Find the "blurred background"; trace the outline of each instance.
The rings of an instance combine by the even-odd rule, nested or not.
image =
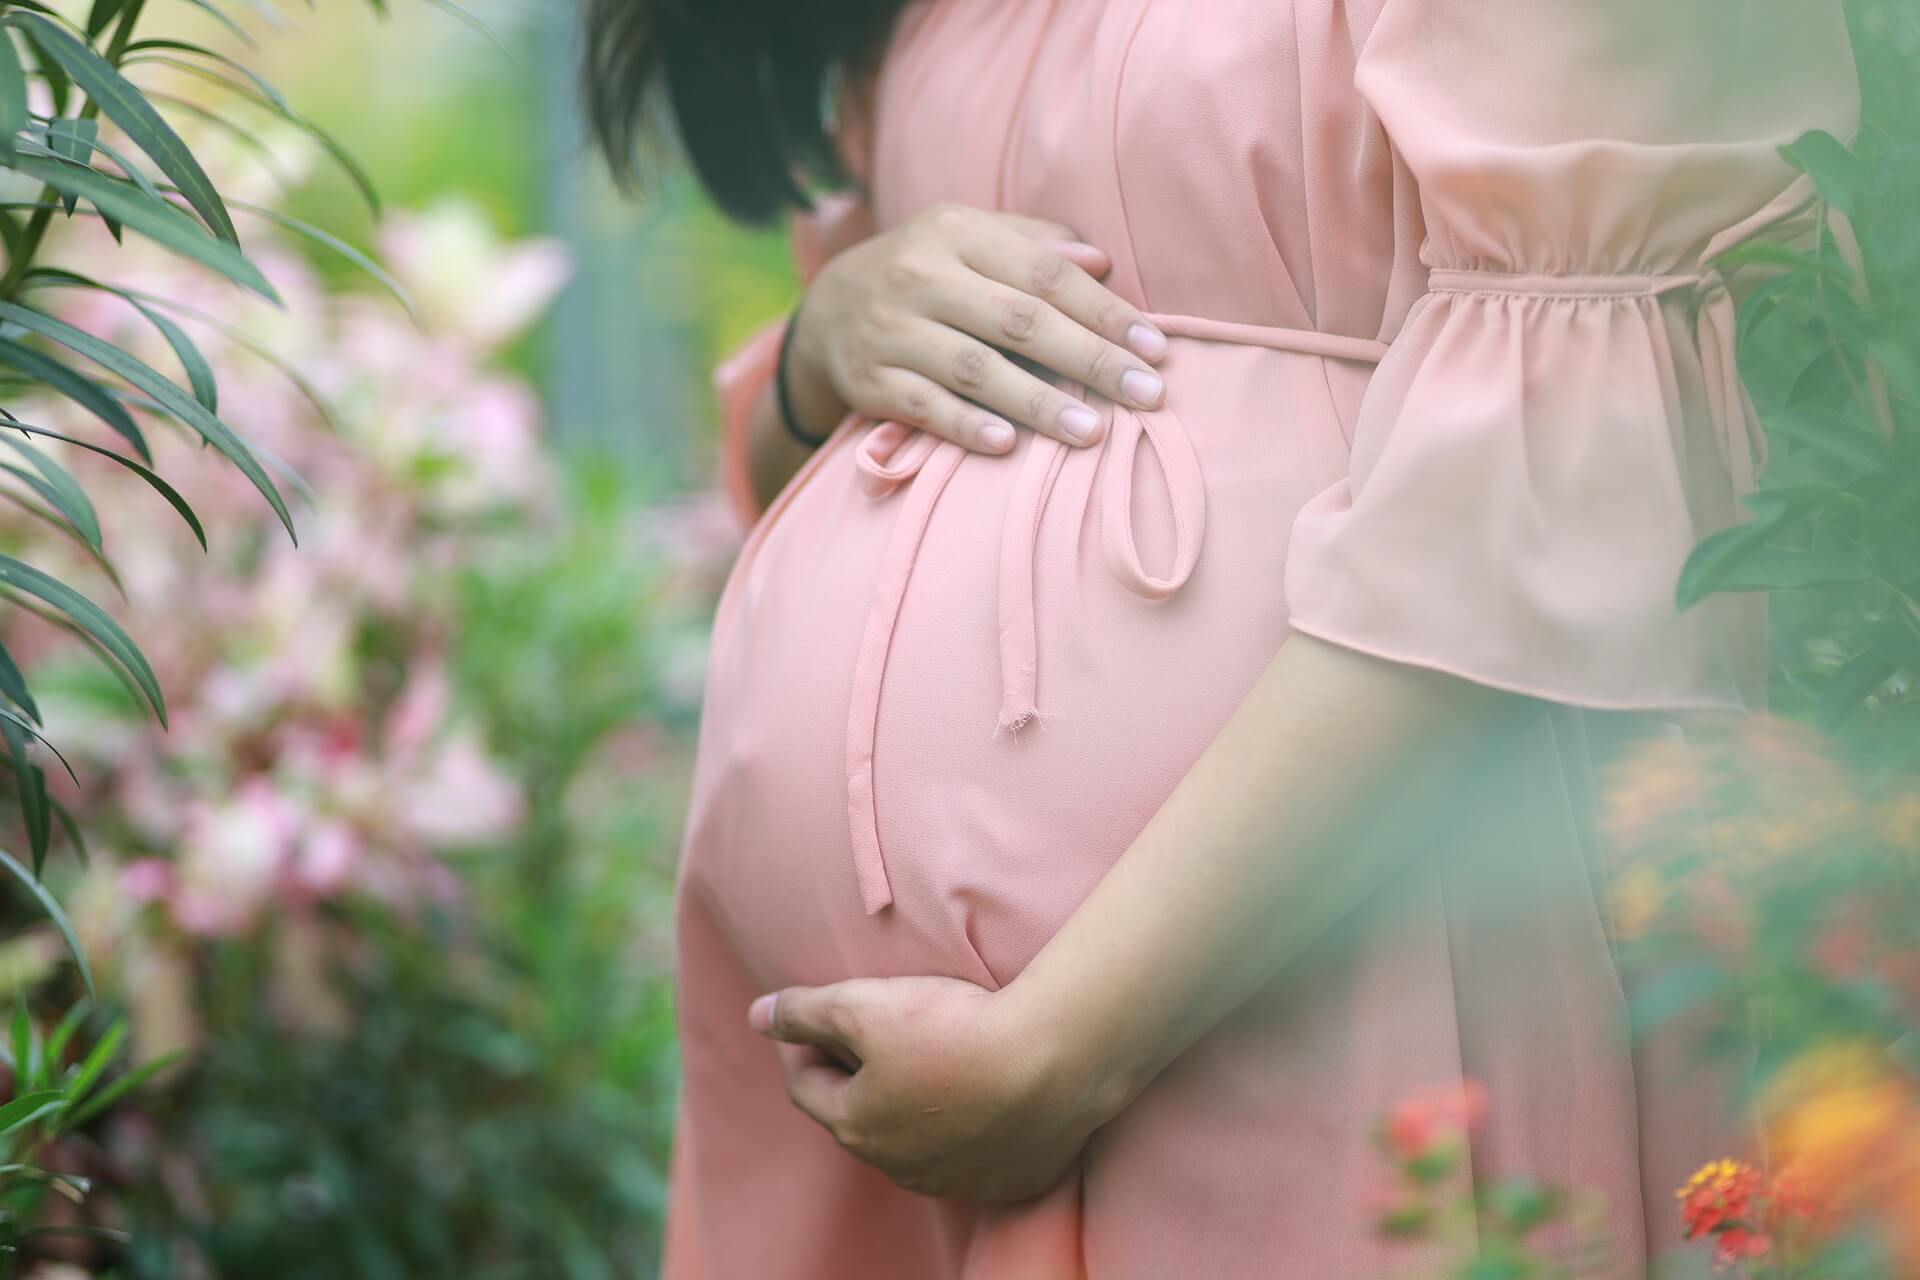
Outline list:
[[[613,194],[580,129],[576,7],[553,0],[292,4],[152,0],[118,65],[183,134],[233,209],[279,309],[101,218],[52,219],[32,297],[48,313],[185,381],[260,452],[294,507],[297,550],[249,480],[118,382],[106,403],[44,361],[61,330],[0,325],[0,374],[13,415],[95,441],[133,410],[151,433],[153,475],[72,449],[0,459],[0,554],[81,588],[136,639],[166,700],[164,729],[136,669],[54,592],[0,572],[0,728],[10,782],[0,893],[0,989],[11,1001],[0,1060],[0,1268],[41,1279],[642,1278],[656,1275],[674,1095],[669,901],[711,610],[742,531],[718,492],[710,368],[795,296],[785,236],[726,226],[664,153],[640,203]],[[1870,88],[1868,132],[1795,155],[1851,214],[1867,260],[1829,236],[1814,256],[1767,258],[1778,281],[1742,314],[1749,383],[1775,437],[1774,465],[1752,526],[1695,562],[1682,593],[1775,589],[1776,704],[1783,718],[1707,746],[1651,753],[1611,782],[1603,826],[1625,862],[1614,902],[1620,939],[1649,966],[1640,1024],[1689,1017],[1720,1038],[1766,1025],[1749,1101],[1771,1126],[1778,1162],[1711,1164],[1678,1201],[1707,1256],[1865,1280],[1920,1272],[1920,700],[1920,435],[1919,22],[1905,0],[1854,0]],[[1430,1197],[1453,1111],[1416,1108],[1383,1155]],[[34,71],[23,90],[34,117],[82,127],[59,77]],[[1503,1226],[1516,1250],[1555,1215],[1553,1198],[1515,1191]],[[40,183],[4,172],[10,265]],[[122,3],[56,5],[106,47]],[[1816,1191],[1824,1210],[1780,1227]]]
[[[54,1194],[30,1217],[133,1234],[131,1248],[45,1234],[17,1261],[30,1273],[177,1277],[625,1277],[654,1275],[673,1089],[667,904],[711,607],[740,531],[716,492],[709,370],[723,348],[782,307],[793,291],[783,238],[728,230],[665,162],[643,204],[616,198],[581,137],[575,7],[536,0],[473,0],[470,22],[429,3],[205,6],[155,0],[138,35],[205,45],[254,72],[317,130],[296,128],[249,75],[158,46],[124,70],[168,114],[227,198],[281,214],[236,214],[251,255],[287,303],[276,310],[129,234],[119,248],[95,225],[55,223],[45,258],[192,304],[227,422],[311,487],[294,505],[298,550],[239,473],[180,439],[155,435],[156,463],[203,521],[211,551],[138,475],[72,462],[92,496],[113,562],[19,511],[0,516],[5,548],[105,601],[153,662],[171,719],[163,731],[74,633],[13,609],[3,633],[75,778],[49,759],[47,788],[84,831],[87,864],[56,849],[44,874],[89,959],[100,996],[75,1020],[85,1041],[124,1013],[124,1061],[186,1060],[41,1153],[39,1162],[91,1187],[85,1207]],[[0,930],[0,987],[27,996],[44,1031],[81,996],[57,929],[23,904]],[[119,297],[76,290],[53,300],[61,317],[171,368],[164,344]],[[74,420],[73,406],[8,404],[31,422]],[[367,261],[294,233],[287,218],[326,229]],[[372,204],[316,131],[353,157],[380,204]]]

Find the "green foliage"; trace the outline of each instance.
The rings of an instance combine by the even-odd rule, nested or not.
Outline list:
[[[127,1033],[124,1021],[110,1021],[83,1054],[76,1049],[91,1007],[84,1002],[75,1004],[44,1039],[23,1001],[14,1005],[0,1059],[12,1084],[10,1100],[0,1106],[0,1266],[37,1238],[55,1235],[91,1235],[118,1240],[120,1233],[89,1227],[36,1225],[50,1194],[78,1202],[92,1189],[88,1178],[38,1167],[41,1153],[171,1065],[173,1057],[157,1059],[107,1079]]]
[[[676,717],[652,677],[676,612],[672,589],[633,526],[642,508],[612,481],[617,469],[583,462],[551,523],[515,522],[457,583],[451,661],[457,700],[527,790],[528,812],[506,845],[462,855],[459,901],[414,920],[372,903],[341,903],[326,918],[353,958],[325,975],[351,1025],[290,1030],[260,971],[278,945],[272,938],[220,945],[202,967],[204,1042],[171,1091],[156,1147],[184,1154],[197,1185],[187,1196],[143,1168],[115,1195],[132,1228],[127,1274],[162,1280],[193,1255],[214,1275],[282,1280],[446,1276],[488,1280],[625,1280],[655,1275],[674,1087],[672,1008],[658,941],[679,792],[673,771],[631,768],[634,727]],[[670,739],[659,744],[668,764],[685,752]]]
[[[274,288],[242,247],[230,206],[166,114],[180,100],[144,90],[127,77],[132,66],[157,60],[236,82],[301,124],[272,88],[232,59],[191,42],[133,40],[148,0],[94,0],[82,25],[50,7],[0,1],[0,168],[39,187],[37,199],[0,204],[0,373],[0,442],[7,446],[0,465],[17,484],[0,495],[77,541],[111,581],[117,582],[94,505],[75,476],[35,443],[36,436],[109,457],[147,481],[181,516],[204,548],[205,530],[184,497],[156,473],[137,413],[179,425],[206,441],[252,483],[292,535],[295,523],[266,461],[220,416],[213,370],[187,331],[164,313],[173,304],[38,262],[56,218],[98,217],[119,240],[128,230],[267,299],[278,301]],[[38,1170],[29,1162],[40,1146],[86,1121],[158,1068],[143,1068],[95,1090],[123,1032],[116,1022],[88,1057],[68,1068],[61,1055],[78,1025],[79,1005],[43,1049],[23,1004],[14,1019],[12,1100],[0,1107],[0,1241],[9,1254],[34,1234],[32,1215],[48,1188],[77,1195],[85,1182]],[[28,858],[0,853],[0,884],[13,884],[30,908],[48,917],[72,950],[89,993],[93,982],[71,925],[40,877],[58,829],[84,860],[78,825],[47,789],[39,706],[14,658],[0,649],[0,762],[11,772]],[[152,668],[132,637],[90,597],[15,555],[0,555],[0,600],[74,631],[164,725],[166,705]],[[162,335],[186,374],[184,387],[129,351],[57,319],[39,305],[45,289],[97,290],[126,299]],[[21,392],[71,400],[133,452],[25,423],[3,405]],[[245,36],[215,0],[191,0],[200,10]],[[324,136],[321,144],[364,186],[359,168]],[[47,111],[35,110],[34,81],[44,86]],[[316,242],[331,243],[316,227],[294,227]]]
[[[1812,254],[1775,244],[1744,246],[1721,265],[1767,267],[1776,274],[1750,296],[1741,314],[1742,370],[1768,430],[1771,457],[1762,488],[1750,501],[1754,518],[1703,543],[1688,566],[1679,591],[1684,606],[1716,591],[1774,591],[1777,705],[1816,718],[1860,755],[1897,768],[1920,767],[1920,368],[1920,142],[1920,93],[1912,70],[1920,60],[1920,12],[1895,0],[1858,0],[1851,7],[1863,78],[1864,120],[1852,144],[1823,133],[1810,134],[1784,149],[1785,157],[1809,176],[1833,211]]]

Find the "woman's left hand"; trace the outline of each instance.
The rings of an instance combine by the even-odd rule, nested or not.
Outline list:
[[[1035,1020],[1008,991],[994,992],[964,981],[928,977],[854,980],[822,988],[792,988],[756,1001],[748,1015],[755,1029],[778,1041],[790,1099],[848,1150],[907,1189],[927,1195],[1010,1204],[1048,1191],[1071,1167],[1093,1130],[1118,1111],[1123,1099],[1090,1072],[1071,1067],[1057,1019]]]

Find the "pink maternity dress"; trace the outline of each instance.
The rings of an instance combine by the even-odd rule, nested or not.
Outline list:
[[[667,1253],[670,1280],[1345,1280],[1406,1270],[1418,1257],[1379,1243],[1375,1119],[1408,1090],[1478,1078],[1493,1102],[1471,1154],[1475,1173],[1527,1172],[1604,1196],[1620,1276],[1671,1235],[1672,1187],[1722,1141],[1707,1107],[1652,1089],[1645,1051],[1631,1047],[1607,929],[1606,861],[1587,831],[1595,751],[1619,713],[1661,718],[1742,711],[1757,697],[1760,635],[1750,606],[1720,601],[1677,615],[1672,587],[1695,540],[1735,519],[1760,443],[1733,361],[1737,296],[1715,257],[1747,237],[1805,237],[1822,213],[1777,149],[1812,127],[1849,135],[1856,111],[1853,62],[1836,0],[919,0],[894,30],[872,99],[871,213],[884,228],[939,200],[1053,217],[1113,254],[1112,288],[1149,310],[1171,336],[1165,408],[1139,413],[1103,400],[1105,441],[1079,451],[1028,434],[1009,457],[977,456],[895,425],[850,418],[757,523],[720,604],[678,908],[685,1089]],[[910,1195],[853,1159],[786,1101],[774,1049],[747,1028],[748,1001],[775,988],[862,976],[942,974],[996,987],[1015,977],[1120,855],[1214,736],[1291,631],[1524,695],[1529,711],[1471,772],[1480,797],[1419,825],[1410,868],[1244,1012],[1200,1043],[1092,1141],[1076,1174],[1039,1202],[997,1211]],[[731,369],[737,387],[766,366],[766,339]]]

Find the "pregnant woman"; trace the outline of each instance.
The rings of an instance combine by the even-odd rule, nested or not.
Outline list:
[[[1811,236],[1823,211],[1777,150],[1810,128],[1852,132],[1854,64],[1835,0],[594,0],[589,84],[604,142],[622,160],[656,85],[715,198],[747,219],[793,207],[836,147],[853,189],[800,222],[806,299],[727,368],[731,465],[740,497],[769,496],[720,604],[677,915],[685,1088],[668,1242],[670,1280],[1350,1280],[1418,1265],[1376,1238],[1382,1190],[1369,1130],[1397,1098],[1479,1081],[1491,1102],[1470,1154],[1476,1175],[1528,1172],[1604,1203],[1610,1275],[1641,1275],[1670,1234],[1672,1187],[1725,1142],[1709,1078],[1663,1047],[1631,1043],[1610,938],[1607,856],[1590,835],[1596,766],[1634,735],[1753,708],[1762,682],[1759,621],[1744,603],[1675,611],[1672,589],[1690,547],[1737,516],[1761,443],[1733,361],[1737,296],[1717,259],[1745,239]]]

